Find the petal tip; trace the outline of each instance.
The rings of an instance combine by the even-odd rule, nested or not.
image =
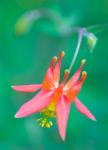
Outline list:
[[[59,132],[60,138],[61,136],[62,141],[65,141],[65,133]]]
[[[17,118],[22,118],[24,116],[20,116],[22,115],[18,112],[17,112],[14,117]]]
[[[14,86],[12,84],[11,88],[14,89]]]
[[[17,90],[16,86],[12,85],[11,87],[13,90]]]
[[[97,121],[94,115],[90,113],[88,116],[89,120],[90,118],[91,120],[96,122]]]
[[[95,121],[97,121],[93,114],[90,114],[86,116],[93,121],[97,122]]]
[[[92,120],[96,122],[97,122],[96,118],[94,116],[90,119]]]
[[[64,142],[65,140],[65,136],[63,136],[61,137]]]
[[[19,118],[17,114],[14,115],[15,118]]]

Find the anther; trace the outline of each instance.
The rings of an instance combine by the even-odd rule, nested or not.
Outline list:
[[[66,69],[64,73],[64,74],[69,75],[70,72],[69,69]]]
[[[63,51],[60,52],[61,57],[64,57],[65,56],[65,52]]]
[[[51,61],[50,66],[51,67],[53,67],[55,62],[57,61],[57,56],[54,56]]]
[[[70,72],[67,68],[64,72],[64,78],[62,82],[63,83],[66,81]]]
[[[48,128],[50,128],[50,124],[48,123],[47,122],[45,126]]]
[[[86,62],[86,60],[84,59],[82,59],[81,63],[82,67]]]
[[[53,62],[56,62],[57,60],[57,56],[54,56],[52,59]]]
[[[52,126],[53,125],[52,121],[49,122],[50,126]]]
[[[58,57],[59,61],[60,60],[64,57],[65,53],[64,51],[61,51]]]
[[[43,122],[41,125],[42,129],[45,125]]]
[[[42,120],[42,118],[38,118],[36,121],[38,122]]]

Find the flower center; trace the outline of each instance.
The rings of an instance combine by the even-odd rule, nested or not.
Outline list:
[[[61,83],[57,88],[53,91],[54,93],[51,103],[45,108],[41,111],[40,112],[40,117],[41,118],[37,119],[37,121],[39,125],[39,126],[44,127],[50,128],[53,124],[52,121],[52,119],[56,118],[55,109],[57,103],[59,99],[63,92],[64,82],[65,84],[66,79],[67,79],[69,74],[69,70],[65,70],[64,75],[63,81]]]
[[[56,118],[55,111],[51,110],[50,107],[48,107],[46,108],[41,111],[40,112],[40,118],[36,120],[40,127],[44,127],[49,128],[53,125],[52,120],[52,119]]]
[[[41,112],[40,110],[40,118],[39,118],[36,120],[40,127],[43,127],[50,128],[53,124],[52,120],[56,118],[55,109],[55,105],[56,103],[55,102],[51,102],[48,107],[44,108]]]
[[[52,120],[53,119],[55,119],[56,118],[55,109],[56,104],[59,99],[59,98],[61,95],[63,91],[63,85],[60,85],[54,92],[54,96],[51,102],[48,106],[49,107],[44,108],[41,112],[40,110],[40,117],[41,118],[37,119],[37,121],[39,125],[39,126],[49,128],[53,125]]]

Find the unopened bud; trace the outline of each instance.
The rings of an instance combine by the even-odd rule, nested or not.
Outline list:
[[[87,36],[87,44],[90,50],[90,52],[92,52],[96,45],[97,41],[97,37],[92,33],[88,33]]]

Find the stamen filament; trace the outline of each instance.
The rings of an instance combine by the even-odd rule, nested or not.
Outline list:
[[[58,59],[57,56],[54,56],[51,61],[50,66],[50,67],[54,67],[54,64],[57,60]]]
[[[67,68],[64,73],[64,78],[62,82],[62,84],[64,84],[68,77],[70,72]]]
[[[63,51],[61,51],[58,57],[58,61],[62,61],[60,60],[65,56],[65,52]]]

